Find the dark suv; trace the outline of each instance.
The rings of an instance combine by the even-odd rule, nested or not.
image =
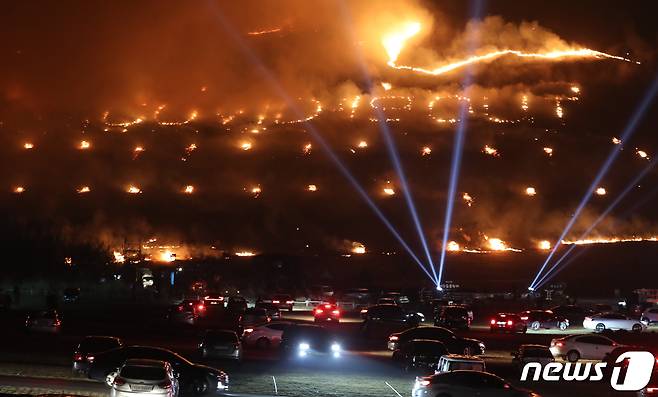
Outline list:
[[[440,306],[435,309],[434,325],[454,329],[469,330],[471,322],[468,309],[463,306]]]

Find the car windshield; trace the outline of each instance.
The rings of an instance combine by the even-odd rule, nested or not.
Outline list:
[[[120,372],[120,376],[124,378],[138,380],[155,381],[164,379],[167,377],[166,372],[162,367],[147,366],[137,365],[129,365],[122,368]]]
[[[206,335],[206,340],[219,343],[220,342],[237,342],[238,340],[236,333],[231,331],[232,332],[214,331],[209,331]]]
[[[553,358],[553,356],[548,348],[527,348],[523,350],[523,355],[526,357],[547,358]]]

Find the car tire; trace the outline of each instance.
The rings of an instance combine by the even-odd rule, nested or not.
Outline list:
[[[632,331],[636,333],[638,333],[642,332],[642,325],[637,323],[632,326]]]
[[[580,358],[580,356],[579,352],[575,350],[572,350],[568,352],[566,356],[567,361],[573,363],[577,362]]]
[[[604,332],[606,328],[604,324],[603,323],[599,323],[595,326],[595,330],[600,333],[600,332]]]
[[[524,334],[527,333],[528,328],[526,327],[524,327],[521,332],[522,333]]]
[[[530,328],[534,331],[536,331],[540,329],[541,324],[537,321],[533,321],[531,324]]]
[[[558,323],[558,328],[563,331],[567,329],[568,327],[567,323],[565,322],[562,322]]]
[[[256,340],[256,346],[260,349],[267,349],[270,347],[271,343],[268,338],[262,337]]]

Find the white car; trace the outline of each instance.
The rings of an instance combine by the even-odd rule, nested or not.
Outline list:
[[[294,324],[291,323],[280,322],[275,322],[255,327],[249,327],[244,329],[243,340],[243,344],[246,346],[255,346],[263,349],[268,348],[275,348],[279,346],[284,330]]]
[[[652,308],[648,308],[642,313],[641,318],[641,322],[646,325],[649,325],[658,322],[658,307],[650,307]]]
[[[589,334],[583,335],[573,335],[561,338],[553,339],[550,345],[550,351],[553,357],[566,359],[570,362],[575,362],[580,359],[603,360],[607,354],[621,345],[611,339],[601,335]]]
[[[604,313],[585,317],[583,321],[583,326],[585,329],[589,329],[601,332],[607,329],[612,330],[625,330],[637,332],[642,332],[646,327],[641,321],[629,317],[620,313]]]
[[[163,361],[140,359],[131,359],[126,361],[113,378],[111,385],[111,397],[175,397],[178,395],[179,387],[178,381],[169,363]]]

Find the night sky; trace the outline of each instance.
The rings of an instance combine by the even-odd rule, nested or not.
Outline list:
[[[439,251],[454,132],[463,94],[470,99],[467,136],[450,239],[464,247],[483,248],[487,237],[500,238],[516,249],[534,250],[538,241],[556,239],[637,106],[656,74],[658,36],[649,1],[634,4],[563,1],[514,5],[510,2],[484,2],[484,20],[471,21],[467,2],[383,1],[244,1],[112,1],[11,2],[3,5],[0,74],[0,204],[6,217],[17,222],[49,222],[74,239],[98,241],[114,249],[126,238],[142,241],[156,235],[159,240],[186,245],[190,256],[205,254],[210,245],[231,251],[306,253],[349,252],[354,242],[362,242],[370,252],[401,252],[399,245],[350,185],[310,131],[315,129],[410,245],[420,251],[397,176],[384,143],[374,107],[382,109],[395,142],[432,251]],[[658,153],[657,104],[653,104],[601,184],[608,194],[594,197],[568,237],[576,239],[619,193]],[[543,60],[504,56],[436,76],[392,68],[381,40],[411,21],[420,22],[421,31],[405,43],[395,64],[430,69],[468,58],[469,33],[477,32],[475,55],[506,49],[535,53],[585,47],[632,61],[581,57]],[[592,233],[592,237],[658,236],[657,175],[654,169]],[[462,86],[465,71],[472,73],[472,84]],[[130,185],[142,190],[138,195],[126,192]],[[535,187],[536,196],[525,195],[526,187]],[[474,198],[470,206],[462,198],[463,192]],[[301,123],[296,108],[311,121]],[[496,149],[497,155],[486,154],[484,146]],[[192,195],[183,193],[188,184],[194,187]]]

